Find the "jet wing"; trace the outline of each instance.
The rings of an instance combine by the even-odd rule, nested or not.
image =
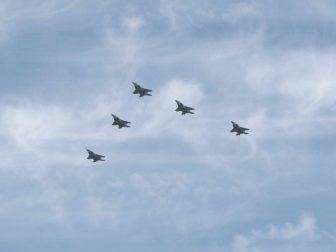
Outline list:
[[[233,127],[237,127],[239,125],[234,122],[232,120],[231,122],[233,126]]]
[[[250,130],[250,129],[242,127],[239,127],[243,130]]]
[[[119,120],[119,118],[113,114],[110,115],[115,119],[113,120]]]
[[[96,157],[99,158],[105,158],[105,156],[97,154],[96,153]]]
[[[186,109],[189,110],[196,110],[193,108],[185,106]]]
[[[124,120],[121,120],[122,125],[123,124],[127,124],[132,123]]]
[[[90,151],[92,150],[86,149],[89,154],[94,154],[94,152]]]
[[[134,82],[132,82],[132,83],[136,89],[141,89],[141,86],[138,84]]]
[[[142,89],[146,92],[152,92],[152,90],[144,88]]]

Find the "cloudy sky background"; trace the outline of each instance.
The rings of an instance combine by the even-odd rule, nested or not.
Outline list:
[[[336,250],[335,206],[336,180],[335,110],[336,51],[336,2],[331,0],[235,1],[231,0],[195,1],[48,0],[1,0],[0,5],[0,137],[1,142],[0,187],[0,251],[42,252],[141,251],[278,252],[332,252]],[[140,99],[132,94],[132,80],[153,90],[153,96]],[[251,134],[238,137],[229,133],[231,119],[251,129]],[[120,130],[111,126],[111,112],[133,123],[131,128]],[[196,109],[196,114],[182,116],[175,112],[175,98]],[[87,160],[86,147],[106,156],[107,162],[92,163]]]

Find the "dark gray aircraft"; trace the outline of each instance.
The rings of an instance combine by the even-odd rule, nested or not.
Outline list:
[[[92,159],[94,163],[95,162],[100,161],[105,161],[105,160],[101,158],[105,158],[105,156],[97,154],[92,151],[88,149],[86,149],[89,155],[87,158],[88,159]]]
[[[118,117],[113,114],[111,114],[114,120],[115,121],[111,124],[114,125],[118,125],[119,130],[120,129],[124,127],[131,127],[128,125],[130,122],[123,120],[122,120]]]
[[[147,96],[151,96],[153,95],[148,92],[152,92],[152,90],[141,87],[140,85],[134,82],[131,83],[134,85],[135,89],[133,92],[133,94],[139,94],[139,97]]]
[[[194,108],[188,107],[182,104],[180,101],[176,100],[175,100],[178,106],[176,110],[174,111],[181,111],[183,116],[184,114],[188,113],[193,114],[195,113],[190,110],[195,110]]]
[[[249,129],[242,127],[241,127],[236,123],[232,121],[231,122],[233,126],[233,129],[229,132],[236,132],[236,134],[237,136],[241,134],[248,134],[250,133],[246,132],[248,129],[249,131]]]

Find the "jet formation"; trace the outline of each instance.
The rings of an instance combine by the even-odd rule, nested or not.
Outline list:
[[[134,85],[135,91],[134,89],[133,94],[139,94],[139,97],[150,96],[152,96],[151,91],[152,93],[152,90],[141,87],[140,85],[134,82],[131,83]],[[181,102],[177,100],[174,101],[177,103],[177,108],[174,110],[177,112],[183,112],[181,113],[182,115],[189,114],[194,114],[193,110],[195,110],[194,108],[186,106]],[[119,129],[126,127],[130,127],[130,122],[121,119],[117,116],[113,114],[111,114],[114,120],[112,124],[114,126],[118,126]],[[247,131],[250,129],[246,128],[240,126],[236,123],[232,121],[231,122],[233,127],[231,131],[230,132],[234,133],[238,136],[242,134],[250,134]],[[86,149],[89,154],[88,158],[86,159],[92,159],[94,163],[95,162],[100,161],[104,161],[105,156],[97,154],[92,151],[88,149]]]

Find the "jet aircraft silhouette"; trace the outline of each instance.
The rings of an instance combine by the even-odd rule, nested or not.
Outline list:
[[[140,85],[134,82],[131,83],[134,85],[135,89],[133,92],[133,94],[139,94],[139,97],[147,96],[151,96],[153,95],[148,92],[152,92],[152,90],[141,87]]]
[[[236,132],[236,134],[237,136],[241,134],[248,134],[250,133],[246,132],[248,129],[249,131],[249,129],[239,126],[238,124],[232,121],[231,122],[233,126],[232,130],[229,132]]]
[[[182,116],[183,115],[188,113],[193,114],[195,113],[190,110],[195,110],[195,109],[184,105],[184,104],[177,100],[175,100],[178,106],[175,111],[178,111],[176,112],[180,111],[182,112]]]
[[[127,124],[130,124],[130,122],[123,120],[120,119],[120,118],[113,114],[111,114],[114,120],[115,121],[111,124],[113,125],[117,125],[119,129],[123,128],[124,127],[131,127]]]
[[[88,159],[92,159],[94,163],[95,162],[100,161],[106,161],[102,158],[105,158],[105,156],[97,154],[92,151],[88,149],[86,149],[89,155],[87,158]]]

